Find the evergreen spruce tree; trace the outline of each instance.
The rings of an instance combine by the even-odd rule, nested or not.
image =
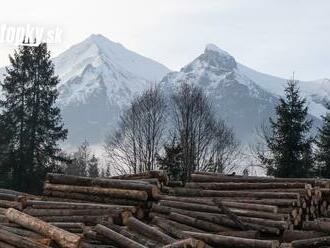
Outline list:
[[[89,143],[85,140],[78,148],[78,149],[74,154],[73,152],[73,157],[70,163],[68,163],[66,169],[65,173],[69,175],[82,176],[87,176],[88,172],[88,166],[90,158]]]
[[[107,164],[106,167],[105,175],[103,176],[107,177],[110,177],[111,175],[110,164]]]
[[[99,177],[99,175],[98,160],[95,155],[96,154],[93,154],[91,159],[89,160],[88,165],[88,176],[91,177]]]
[[[319,163],[319,172],[320,176],[327,178],[330,178],[330,112],[329,111],[326,115],[322,117],[323,121],[323,125],[322,126],[319,130],[319,135],[317,141],[317,145],[318,149],[317,154],[317,159]],[[330,111],[330,106],[328,103],[327,109]]]
[[[59,141],[66,139],[67,131],[63,126],[59,108],[55,104],[58,95],[57,86],[59,82],[58,77],[54,75],[54,67],[50,59],[50,55],[47,49],[47,45],[43,43],[37,46],[21,46],[10,58],[11,65],[7,68],[7,74],[2,85],[3,100],[0,101],[0,107],[3,111],[0,116],[0,124],[1,134],[6,134],[0,141],[0,147],[5,147],[5,153],[0,154],[0,166],[5,165],[9,170],[11,185],[15,189],[24,191],[37,192],[42,189],[42,182],[46,173],[53,170],[54,163],[58,158],[58,154],[60,150],[58,146]]]
[[[267,174],[278,177],[309,177],[313,168],[313,163],[312,146],[313,138],[308,135],[312,124],[312,121],[307,118],[308,107],[306,105],[306,99],[300,97],[297,82],[289,79],[287,87],[285,90],[285,98],[281,98],[279,104],[276,109],[277,118],[276,120],[270,119],[271,129],[271,134],[265,136],[266,143],[271,153],[271,157],[267,158],[262,156],[261,159],[267,166]]]
[[[177,140],[173,139],[172,143],[164,146],[165,153],[163,157],[159,156],[158,154],[157,159],[157,160],[160,166],[160,169],[165,170],[166,170],[170,180],[177,181],[184,181],[183,168],[183,150],[180,144],[175,141]]]

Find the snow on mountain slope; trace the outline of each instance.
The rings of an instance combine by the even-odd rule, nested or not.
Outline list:
[[[102,142],[106,134],[110,132],[117,124],[121,111],[128,106],[132,98],[148,87],[148,86],[157,82],[170,70],[159,63],[128,50],[118,43],[113,42],[101,35],[92,35],[84,41],[72,47],[54,59],[55,69],[61,80],[59,87],[59,96],[58,103],[62,110],[62,113],[66,126],[69,130],[69,143],[78,143],[82,141],[86,138],[91,142]]]
[[[230,126],[233,126],[238,137],[245,142],[253,140],[255,128],[259,126],[264,121],[274,113],[274,107],[277,101],[276,97],[259,86],[247,76],[241,73],[235,60],[232,56],[211,44],[206,46],[205,51],[189,64],[184,67],[178,72],[172,72],[163,78],[162,85],[166,86],[175,90],[180,82],[194,83],[204,89],[206,93],[210,98],[213,104],[218,117],[225,119]]]
[[[309,107],[309,111],[313,116],[319,117],[325,114],[327,110],[325,106],[330,100],[330,79],[319,79],[321,80],[309,81],[299,81],[299,87],[303,96],[307,98]],[[287,80],[285,79],[261,73],[238,63],[238,67],[242,74],[243,74],[250,78],[257,84],[266,90],[278,96],[283,95]]]
[[[0,68],[0,81],[2,81],[4,77],[4,75],[6,71],[4,67],[2,68]]]
[[[92,143],[101,143],[104,139],[105,135],[116,127],[121,111],[127,107],[132,98],[150,85],[161,81],[161,83],[169,92],[177,87],[183,81],[197,84],[205,90],[206,94],[210,96],[218,116],[225,119],[229,125],[233,126],[239,138],[244,142],[254,141],[254,129],[274,115],[274,110],[279,95],[282,95],[287,80],[258,72],[238,63],[231,55],[212,44],[207,45],[204,52],[193,61],[184,67],[178,72],[170,72],[169,69],[159,63],[128,50],[120,44],[111,41],[101,35],[92,35],[85,40],[78,44],[73,46],[54,59],[55,69],[60,78],[58,103],[61,108],[65,125],[69,130],[68,143],[75,145],[87,139]],[[325,112],[325,103],[330,100],[330,80],[326,79],[299,83],[303,94],[309,100],[310,113],[318,117]],[[0,67],[0,81],[5,70]]]
[[[164,66],[155,61],[128,50],[118,43],[113,42],[101,35],[92,35],[84,41],[72,47],[57,57],[53,60],[56,68],[56,72],[60,77],[62,83],[58,86],[62,92],[60,101],[62,105],[66,105],[72,102],[79,102],[84,101],[86,96],[90,95],[98,86],[92,83],[102,77],[105,81],[108,97],[123,90],[127,91],[127,96],[145,89],[147,84],[158,82],[169,70]]]
[[[189,64],[185,66],[178,72],[172,72],[163,78],[162,84],[174,90],[178,86],[180,82],[194,83],[204,89],[206,93],[210,98],[215,108],[217,115],[226,120],[229,125],[233,127],[237,135],[244,144],[251,143],[255,140],[255,131],[262,123],[266,123],[270,117],[274,117],[275,107],[278,101],[278,96],[283,94],[286,80],[260,73],[237,63],[235,59],[228,53],[218,48],[213,43],[206,46],[204,52]],[[309,82],[302,82],[301,87],[304,95],[308,96],[311,113],[319,117],[324,111],[322,104],[315,101],[315,95],[320,96],[319,91],[325,88],[330,89],[328,82],[324,82],[316,84]],[[319,119],[312,116],[316,128],[319,124]]]

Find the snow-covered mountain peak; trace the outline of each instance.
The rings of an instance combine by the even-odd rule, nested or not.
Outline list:
[[[237,68],[237,64],[233,56],[212,44],[208,44],[205,49],[204,52],[188,65],[182,68],[181,72],[187,73],[192,72],[200,74],[200,75],[206,72],[210,72],[216,75],[222,75],[225,73],[233,72]]]
[[[106,64],[113,69],[134,75],[145,80],[155,82],[160,80],[165,74],[169,72],[169,69],[157,62],[151,59],[145,57],[127,49],[119,43],[114,42],[101,35],[97,35],[93,34],[81,42],[73,46],[54,59],[55,66],[57,74],[58,74],[63,82],[71,79],[75,76],[80,74],[88,64],[97,67],[102,64]]]
[[[232,57],[229,53],[221,49],[214,44],[210,43],[206,45],[205,50],[206,51],[211,51],[216,52],[222,56],[228,56]]]
[[[81,137],[85,137],[91,140],[96,140],[104,138],[105,133],[109,132],[113,126],[116,126],[120,112],[127,107],[133,97],[139,94],[152,84],[157,82],[169,72],[169,69],[155,61],[129,50],[119,43],[114,42],[101,35],[97,35],[93,34],[78,44],[73,46],[54,59],[55,69],[61,80],[59,87],[59,96],[58,103],[61,108],[65,122],[70,130],[74,130],[69,135],[69,139],[75,141],[81,141]]]

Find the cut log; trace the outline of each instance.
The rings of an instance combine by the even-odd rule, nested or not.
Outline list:
[[[91,202],[95,203],[96,202],[113,204],[122,205],[127,205],[134,206],[143,204],[146,202],[136,200],[120,198],[114,198],[90,194],[67,192],[56,191],[50,190],[44,190],[43,193],[46,196],[58,198],[56,200],[70,199],[76,200],[76,202],[86,201],[86,203]],[[45,198],[46,201],[49,198]]]
[[[242,182],[251,183],[278,183],[282,182],[287,183],[301,183],[310,184],[313,186],[324,186],[330,180],[321,180],[309,178],[279,178],[261,177],[257,177],[229,176],[222,176],[206,175],[192,174],[192,181],[195,182],[217,182],[221,183],[224,182],[233,182],[244,183]]]
[[[0,241],[2,241],[15,247],[24,248],[46,248],[49,246],[32,241],[31,239],[27,238],[21,236],[10,232],[0,228]]]
[[[305,183],[285,183],[287,182],[279,183],[244,183],[240,182],[234,183],[229,182],[225,183],[202,183],[190,182],[185,185],[185,187],[190,188],[196,188],[214,190],[242,190],[259,189],[257,190],[264,189],[285,189],[300,188],[305,189]]]
[[[169,244],[175,242],[176,240],[168,235],[144,223],[133,217],[132,217],[128,219],[127,224],[128,228],[138,232],[152,239],[164,244]]]
[[[98,233],[114,241],[120,245],[120,246],[130,248],[146,248],[146,246],[144,246],[122,235],[102,225],[98,224],[97,226],[96,224],[95,231]]]
[[[1,241],[0,242],[0,247],[3,248],[14,248],[16,247],[7,243],[5,243]]]
[[[268,212],[275,213],[279,212],[278,211],[278,207],[276,206],[265,205],[259,204],[244,203],[225,201],[221,201],[224,207],[225,206],[231,208],[243,209],[247,209],[251,210]],[[217,200],[216,198],[215,202],[219,202],[218,198]]]
[[[260,236],[258,231],[248,230],[250,231],[232,231],[222,232],[218,233],[218,235],[227,236],[237,237],[251,239],[258,239]]]
[[[131,190],[119,189],[111,188],[91,187],[79,186],[65,185],[55,184],[45,183],[44,188],[46,190],[52,190],[56,191],[80,193],[102,195],[111,197],[116,198],[120,198],[138,200],[147,200],[148,196],[147,192],[138,190]]]
[[[220,232],[229,231],[233,229],[226,227],[215,224],[214,223],[202,220],[189,216],[172,212],[171,212],[169,216],[169,219],[188,225],[207,231],[214,232]]]
[[[291,247],[294,248],[312,248],[316,247],[329,246],[330,244],[330,236],[326,236],[326,237],[313,238],[309,239],[296,240],[291,242]]]
[[[306,239],[323,237],[328,235],[328,234],[321,232],[312,231],[296,230],[286,230],[283,232],[282,239],[285,242],[291,242],[295,240],[299,240]]]
[[[156,216],[153,219],[152,223],[159,227],[160,228],[167,234],[173,237],[180,239],[184,239],[189,238],[189,235],[184,234],[182,231],[190,231],[199,232],[199,229],[173,221],[163,218]]]
[[[23,208],[22,203],[20,202],[12,201],[4,200],[0,200],[0,207],[3,208],[14,208],[20,210],[24,209]]]
[[[213,223],[220,224],[218,225],[234,228],[238,228],[237,224],[233,221],[227,216],[222,214],[209,213],[193,211],[186,210],[167,207],[154,204],[152,207],[152,211],[162,214],[168,215],[172,212],[178,213]],[[266,233],[278,235],[281,231],[277,228],[272,227],[264,225],[256,224],[252,222],[246,222],[245,225],[247,225],[250,229],[255,230],[257,230],[261,232]]]
[[[159,246],[157,243],[149,238],[134,231],[130,230],[129,231],[127,227],[125,227],[113,224],[105,223],[103,224],[102,222],[102,226],[103,225],[118,233],[145,246],[149,247],[158,248]]]
[[[7,226],[1,225],[0,224],[0,229],[2,229],[12,233],[16,234],[20,236],[24,236],[30,238],[36,238],[41,239],[43,236],[35,232],[20,228]]]
[[[127,207],[122,207],[118,206],[117,208],[109,209],[30,209],[25,209],[23,212],[30,215],[35,216],[92,216],[90,215],[97,216],[101,215],[100,216],[104,215],[107,216],[111,216],[118,215],[120,212],[125,211],[130,211],[135,214],[136,210],[133,206]]]
[[[161,247],[164,248],[203,248],[207,245],[202,241],[191,238],[187,238],[189,239],[185,239],[178,241],[177,241],[168,245]]]
[[[242,209],[238,209],[230,208],[231,211],[235,214],[239,216],[251,217],[256,218],[263,218],[267,219],[276,220],[282,221],[286,219],[287,215],[278,213],[276,214],[267,212],[255,211]]]
[[[114,217],[106,216],[39,216],[38,218],[41,220],[48,222],[77,222],[81,223],[90,224],[94,225],[103,221],[112,221]],[[118,219],[121,216],[117,216]]]
[[[49,224],[41,220],[23,213],[11,208],[6,211],[6,216],[10,221],[20,225],[30,230],[34,231],[52,239],[62,246],[66,248],[78,248],[81,241],[81,237],[71,233]]]
[[[316,221],[305,221],[303,224],[302,229],[305,230],[312,230],[321,232],[325,232],[329,233],[330,231],[330,222],[320,221],[314,220]]]
[[[232,212],[228,207],[223,205],[222,201],[214,201],[217,206],[221,211],[223,213],[235,223],[240,229],[241,230],[248,230],[248,228],[245,224],[245,223],[240,220],[237,215]]]
[[[284,192],[256,192],[248,191],[250,192],[244,191],[228,191],[206,190],[193,189],[185,188],[172,188],[168,191],[170,195],[180,196],[199,197],[244,197],[265,198],[274,198],[272,199],[282,198],[299,199],[300,195],[298,193]]]
[[[134,207],[122,205],[111,205],[107,204],[89,203],[84,203],[78,202],[80,203],[60,201],[62,202],[56,201],[42,201],[28,200],[27,202],[27,206],[30,206],[35,209],[124,209],[122,208],[132,210],[135,208]]]
[[[133,180],[136,179],[143,179],[156,178],[162,183],[167,184],[169,180],[166,171],[160,170],[154,170],[152,171],[135,174],[129,174],[117,176],[110,177],[112,178],[117,179]]]
[[[187,209],[185,210],[196,211],[212,213],[221,213],[221,210],[216,206],[211,206],[203,204],[191,203],[187,203],[175,201],[160,200],[159,202],[161,206],[165,206],[174,208]]]
[[[196,239],[202,240],[207,243],[211,245],[213,245],[217,247],[244,248],[275,248],[279,247],[279,242],[274,240],[268,240],[248,239],[236,237],[225,236],[212,234],[200,233],[189,232],[185,231],[184,233],[185,233]]]
[[[58,184],[78,186],[93,186],[91,187],[98,186],[108,188],[126,189],[146,191],[150,197],[157,196],[158,194],[158,188],[154,185],[152,185],[143,181],[135,181],[115,179],[95,178],[83,177],[67,175],[47,173],[47,179],[50,183],[54,184]]]

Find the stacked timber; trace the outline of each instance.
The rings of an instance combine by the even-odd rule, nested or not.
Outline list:
[[[31,214],[38,216],[48,221],[56,222],[65,221],[63,222],[79,221],[84,223],[89,222],[88,224],[95,224],[99,223],[103,220],[108,221],[111,217],[117,223],[125,222],[127,218],[134,215],[141,220],[145,213],[151,205],[151,202],[158,198],[159,188],[155,185],[143,180],[133,180],[102,178],[94,178],[71,176],[56,174],[48,174],[44,187],[44,199],[50,201],[63,201],[65,200],[70,202],[62,203],[59,208],[55,203],[49,205],[36,202],[31,202],[31,209],[26,210]],[[47,207],[48,210],[40,211],[38,209]],[[76,204],[72,203],[76,200]]]
[[[226,176],[222,174],[205,174],[192,174],[192,182],[187,183],[184,187],[164,187],[163,191],[165,195],[158,197],[162,200],[159,205],[167,206],[174,203],[165,202],[170,201],[201,204],[216,207],[220,202],[238,216],[282,221],[286,221],[291,228],[301,226],[303,221],[307,221],[315,219],[321,216],[326,216],[328,206],[326,197],[329,185],[329,180],[301,178],[278,178],[256,177],[230,176]]]
[[[56,174],[47,174],[46,182],[44,185],[44,195],[51,197],[60,198],[73,199],[87,201],[128,205],[136,205],[145,203],[149,200],[152,200],[156,198],[158,194],[158,190],[157,186],[153,185],[148,182],[140,180],[124,180],[118,179],[96,178],[81,177]]]
[[[110,177],[113,179],[135,180],[138,180],[151,183],[156,185],[159,186],[161,185],[170,183],[169,180],[169,178],[166,172],[162,170],[152,170],[152,171],[135,174],[129,174],[117,176]]]
[[[28,248],[58,247],[69,248],[99,248],[126,247],[130,248],[209,247],[237,248],[235,247],[260,248],[330,247],[330,220],[328,211],[330,199],[329,181],[316,179],[295,179],[229,176],[220,174],[198,173],[192,175],[192,181],[183,186],[176,182],[169,182],[165,173],[161,171],[121,176],[114,178],[93,178],[48,174],[44,187],[44,196],[34,196],[10,190],[0,190],[0,247],[9,248],[19,247]]]

